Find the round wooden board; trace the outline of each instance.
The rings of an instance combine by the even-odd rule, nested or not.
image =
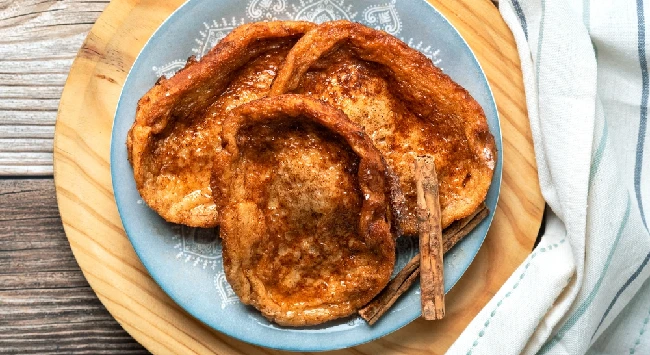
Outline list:
[[[151,278],[137,257],[122,227],[113,195],[109,156],[112,124],[118,98],[127,74],[139,52],[153,32],[183,1],[131,0],[113,0],[92,28],[72,67],[62,97],[56,126],[54,150],[54,174],[61,217],[73,252],[89,283],[108,310],[133,337],[154,353],[199,353],[242,354],[281,353],[247,344],[219,333],[193,318],[172,301]],[[468,324],[530,252],[537,234],[544,206],[539,186],[518,55],[513,37],[494,6],[487,0],[430,0],[457,28],[473,50],[487,75],[498,106],[503,138],[504,162],[503,179],[497,212],[485,242],[470,268],[447,296],[447,314],[444,320],[432,322],[418,320],[396,332],[367,344],[337,352],[341,354],[412,353],[417,352],[443,354]]]

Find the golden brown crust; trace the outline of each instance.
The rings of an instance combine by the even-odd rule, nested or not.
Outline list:
[[[401,223],[404,234],[417,235],[413,162],[416,155],[431,154],[435,156],[441,184],[442,227],[472,213],[484,199],[491,182],[496,156],[494,138],[490,133],[483,110],[467,91],[454,82],[423,55],[389,34],[346,21],[335,21],[322,24],[305,34],[290,51],[272,85],[270,96],[293,92],[314,96],[343,110],[351,120],[365,127],[377,147],[385,156],[388,164],[400,178],[406,198],[406,213]]]
[[[276,69],[288,50],[303,33],[315,26],[311,23],[286,21],[248,24],[238,27],[221,41],[199,61],[191,58],[183,69],[169,79],[161,78],[138,102],[135,121],[127,137],[128,158],[133,168],[136,185],[144,201],[167,221],[198,227],[212,227],[217,225],[217,214],[210,191],[210,180],[213,151],[213,146],[217,145],[222,117],[226,112],[239,104],[265,96]]]
[[[223,240],[223,258],[227,279],[242,302],[258,308],[264,316],[282,325],[292,326],[311,325],[352,314],[369,301],[387,284],[393,269],[395,254],[394,236],[390,232],[391,213],[390,209],[391,181],[388,170],[380,154],[362,129],[348,120],[342,112],[317,100],[301,95],[284,95],[257,100],[239,107],[230,112],[223,125],[223,149],[216,153],[212,185],[215,201],[220,211],[221,233]]]

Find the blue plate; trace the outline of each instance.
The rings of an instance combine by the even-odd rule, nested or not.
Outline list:
[[[128,162],[125,143],[127,133],[134,120],[137,100],[150,89],[161,75],[171,75],[184,66],[186,58],[192,55],[202,56],[232,29],[242,23],[275,19],[295,19],[322,22],[337,19],[347,19],[389,32],[423,53],[472,94],[484,109],[498,149],[498,160],[486,203],[491,211],[495,211],[500,187],[502,167],[502,143],[498,116],[493,97],[485,76],[472,51],[454,28],[440,13],[424,0],[251,0],[246,3],[238,0],[206,1],[190,0],[173,13],[160,27],[145,45],[130,71],[122,91],[115,117],[112,135],[111,168],[115,198],[124,227],[138,256],[151,275],[164,291],[191,315],[220,332],[249,343],[277,349],[299,351],[322,351],[349,347],[373,340],[401,328],[420,316],[419,287],[413,287],[375,326],[368,326],[360,317],[352,317],[314,327],[288,328],[269,323],[253,308],[242,305],[226,281],[222,265],[220,242],[214,230],[200,230],[167,223],[144,204],[135,186],[131,167]],[[493,212],[445,257],[445,289],[449,290],[467,269],[481,246],[493,217]],[[417,240],[404,238],[398,244],[397,270],[417,252]]]

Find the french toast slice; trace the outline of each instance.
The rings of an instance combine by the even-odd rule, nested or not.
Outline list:
[[[288,51],[303,33],[314,27],[313,23],[284,21],[247,24],[236,28],[198,61],[190,57],[185,67],[169,79],[163,77],[139,100],[134,123],[127,136],[128,158],[132,166],[137,189],[146,203],[167,221],[195,227],[213,227],[217,225],[218,213],[213,202],[210,181],[215,146],[220,146],[221,122],[228,111],[241,104],[266,95],[279,65],[284,59]]]
[[[223,242],[223,262],[227,280],[243,303],[254,306],[268,319],[284,326],[314,325],[352,314],[379,293],[389,281],[395,262],[395,236],[390,229],[395,213],[391,205],[391,196],[399,192],[399,186],[390,173],[382,157],[363,130],[349,120],[341,111],[312,98],[299,95],[283,95],[257,100],[240,106],[230,112],[223,125],[222,149],[216,153],[212,183],[213,196],[220,213],[220,231]]]

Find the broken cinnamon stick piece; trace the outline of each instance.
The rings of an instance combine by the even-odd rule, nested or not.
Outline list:
[[[419,275],[420,255],[416,254],[406,265],[371,302],[358,311],[359,315],[371,325],[372,325],[386,313],[399,297],[409,289]],[[489,214],[489,210],[483,205],[477,211],[470,216],[471,220],[464,222],[462,228],[454,228],[454,224],[461,221],[455,222],[443,231],[444,249],[445,253],[449,251],[452,247],[464,237]]]
[[[444,273],[443,266],[443,246],[438,181],[433,156],[418,156],[415,160],[415,175],[417,198],[417,211],[420,253],[420,275],[421,297],[422,317],[427,320],[434,320],[443,319],[445,312]]]
[[[443,238],[456,234],[475,218],[476,214],[477,215],[487,208],[484,202],[483,202],[468,216],[455,221],[448,226],[443,232]]]
[[[470,217],[466,217],[470,219],[465,222],[466,218],[459,220],[460,224],[462,224],[462,227],[456,231],[452,230],[447,236],[447,232],[443,240],[444,248],[445,252],[452,248],[456,244],[464,237],[468,234],[484,219],[489,215],[489,211],[483,203]]]
[[[419,255],[415,255],[405,266],[376,298],[363,308],[358,311],[359,315],[371,325],[375,323],[395,302],[405,291],[407,291],[414,282],[419,274],[416,270],[419,270],[420,262]]]

